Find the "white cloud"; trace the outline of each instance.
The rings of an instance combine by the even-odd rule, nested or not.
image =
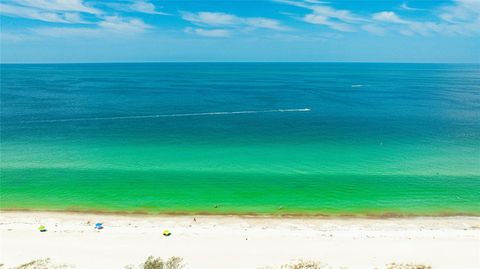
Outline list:
[[[147,1],[139,0],[141,1],[134,1],[130,6],[130,8],[134,11],[150,14],[165,15],[170,15],[168,14],[163,12],[157,11],[155,6],[154,4]]]
[[[61,23],[88,23],[83,19],[81,14],[89,14],[100,15],[101,11],[92,7],[85,5],[82,0],[21,0],[11,1],[7,0],[0,4],[0,14],[7,16],[23,18],[48,22]]]
[[[286,30],[287,28],[283,26],[276,20],[264,18],[246,18],[245,20],[244,18],[244,23],[253,27],[258,28],[262,28],[276,30]]]
[[[91,7],[84,4],[83,0],[17,0],[12,5],[10,0],[8,4],[0,3],[0,14],[7,16],[17,17],[54,23],[71,24],[73,27],[46,27],[26,28],[22,30],[18,30],[14,33],[2,34],[2,40],[15,41],[26,40],[25,36],[32,38],[50,37],[61,38],[88,37],[103,37],[111,35],[127,35],[139,34],[153,27],[137,18],[122,17],[117,15],[108,15],[104,12]],[[145,12],[154,12],[155,9],[147,5],[140,5],[135,7]],[[73,24],[88,24],[88,27],[76,25]],[[85,21],[83,16],[89,19],[89,21]]]
[[[104,37],[110,35],[129,35],[141,33],[150,28],[151,27],[139,19],[129,18],[123,18],[115,16],[107,16],[103,21],[99,22],[97,27],[43,27],[31,29],[29,30],[36,35],[42,36],[58,38],[92,37]]]
[[[315,0],[306,0],[304,1],[308,3],[319,4],[327,4],[328,2],[321,1]]]
[[[201,36],[210,37],[229,37],[231,33],[230,32],[229,30],[223,29],[208,29],[196,28],[188,27],[183,30],[187,33],[194,34]]]
[[[382,12],[374,13],[372,17],[373,19],[378,21],[394,23],[403,24],[408,24],[409,22],[405,20],[399,18],[397,14],[391,11],[384,11]]]
[[[336,9],[326,5],[324,2],[316,1],[308,1],[302,2],[287,0],[274,0],[274,1],[285,4],[303,8],[307,9],[311,11],[311,13],[304,15],[301,20],[308,23],[326,26],[336,31],[349,32],[355,31],[355,25],[359,23],[367,21],[363,18],[359,16],[355,15],[351,12],[347,10]]]
[[[126,34],[142,32],[152,27],[141,20],[136,18],[124,18],[116,16],[108,16],[104,18],[105,19],[97,24],[102,28],[111,31],[117,32],[121,32]]]
[[[421,13],[409,11],[421,9],[411,7],[405,2],[399,6],[395,6],[395,12],[388,10],[367,14],[357,14],[349,10],[338,9],[327,3],[317,0],[273,0],[273,1],[304,9],[304,12],[297,15],[290,13],[282,13],[310,24],[320,25],[338,32],[364,31],[376,35],[384,35],[388,33],[396,33],[404,35],[480,35],[480,0],[454,0],[449,4],[444,4],[431,10],[425,10]],[[94,5],[86,0],[3,0],[0,4],[0,14],[12,17],[17,17],[54,23],[77,24],[89,24],[88,27],[56,27],[42,28],[33,32],[46,36],[61,36],[62,30],[67,35],[91,36],[101,33],[122,33],[127,34],[143,32],[153,27],[138,18],[121,17],[122,11],[131,12],[135,15],[139,13],[169,15],[156,9],[160,8],[151,0],[126,0],[119,3],[104,3],[98,2]],[[225,37],[230,36],[236,32],[246,32],[257,29],[278,30],[290,30],[281,21],[264,17],[244,17],[221,12],[180,12],[181,18],[197,26],[184,28],[184,32],[209,37]],[[4,38],[19,39],[11,34]],[[97,8],[104,6],[111,7],[103,10]],[[428,12],[427,16],[417,16]],[[112,12],[112,8],[118,10]]]
[[[437,18],[429,21],[422,20],[418,16],[414,19],[405,19],[393,11],[383,11],[375,13],[368,17],[357,15],[347,10],[336,9],[323,2],[306,0],[302,1],[290,0],[272,0],[276,2],[307,9],[312,12],[299,17],[301,20],[308,23],[327,26],[331,29],[344,32],[353,31],[360,29],[376,35],[382,35],[388,32],[396,32],[405,35],[475,35],[480,34],[480,0],[456,0],[451,4],[429,11],[429,13],[437,16]],[[408,6],[405,1],[400,7],[403,11],[421,10],[425,10]],[[296,15],[287,14],[292,17]]]
[[[201,12],[195,13],[187,12],[183,12],[182,17],[183,19],[196,24],[216,26],[220,26],[233,25],[238,24],[241,20],[237,16],[220,12]]]
[[[454,5],[446,6],[442,8],[439,17],[445,21],[452,23],[472,22],[480,20],[480,1],[457,0]]]
[[[101,12],[100,10],[90,7],[84,4],[82,0],[16,0],[12,3],[23,6],[49,11],[66,11],[86,13],[95,14],[100,14]]]
[[[64,18],[71,23],[87,23],[87,22],[83,20],[79,13],[64,13]]]
[[[351,23],[364,21],[365,20],[360,17],[352,14],[350,11],[346,10],[341,10],[335,9],[331,7],[322,5],[317,5],[319,6],[311,6],[310,9],[314,11],[314,14],[321,15],[326,17],[330,19],[336,19],[340,21],[347,22],[351,22]]]
[[[349,25],[345,23],[340,22],[332,21],[327,17],[322,15],[312,14],[308,14],[303,17],[303,21],[313,24],[323,25],[327,26],[332,29],[344,32],[350,32],[355,30]]]
[[[219,12],[201,12],[195,13],[187,12],[183,12],[181,17],[185,20],[197,25],[203,26],[224,27],[239,27],[260,28],[274,30],[285,30],[289,28],[283,26],[279,21],[273,19],[258,17],[239,17],[235,15]]]
[[[425,9],[415,8],[408,6],[409,5],[405,2],[406,3],[402,3],[400,6],[401,9],[409,11],[422,11]]]
[[[438,15],[441,20],[439,24],[443,27],[442,31],[447,34],[454,35],[480,35],[480,1],[476,0],[456,0],[453,5],[448,5],[441,8]]]
[[[381,12],[375,13],[371,16],[374,20],[380,23],[384,23],[384,27],[388,27],[392,30],[400,33],[404,35],[411,36],[415,34],[426,36],[430,35],[433,33],[439,33],[445,29],[445,25],[440,24],[432,22],[421,22],[403,19],[398,16],[395,12],[389,11],[385,11]],[[401,28],[395,28],[390,25],[397,25]]]
[[[480,34],[480,1],[458,0],[452,5],[443,6],[435,12],[438,16],[438,20],[423,21],[403,19],[395,13],[391,11],[386,11],[373,14],[373,19],[379,22],[400,25],[404,26],[401,28],[392,28],[392,29],[402,34],[411,36],[416,34],[425,36],[436,35],[475,35]]]
[[[114,3],[106,3],[106,5],[112,8],[120,11],[142,13],[156,15],[171,15],[171,14],[159,11],[158,11],[156,6],[152,3],[146,0],[133,0],[128,2]]]
[[[29,19],[38,20],[47,22],[66,23],[86,23],[81,17],[78,13],[70,12],[58,13],[40,10],[26,7],[22,6],[18,6],[0,3],[0,14],[7,16],[24,18]]]

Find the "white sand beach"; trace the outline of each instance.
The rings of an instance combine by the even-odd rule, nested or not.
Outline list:
[[[435,268],[480,268],[480,217],[392,218],[382,219],[334,218],[301,218],[218,216],[167,216],[113,215],[36,212],[1,212],[0,230],[1,234],[0,262],[7,268],[41,258],[51,258],[53,263],[70,265],[76,268],[123,268],[128,264],[138,265],[151,255],[166,258],[173,256],[183,257],[186,268],[258,268],[264,266],[276,266],[300,259],[321,261],[335,268],[384,268],[388,262],[427,264]],[[102,222],[105,228],[100,230],[93,229],[95,222]],[[37,227],[44,224],[49,231],[40,234]],[[164,228],[173,232],[170,237],[161,236]]]

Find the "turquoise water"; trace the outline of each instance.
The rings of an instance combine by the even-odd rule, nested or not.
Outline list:
[[[1,65],[1,209],[69,210],[160,213],[308,214],[363,215],[403,214],[407,215],[480,214],[480,70],[478,65],[322,63],[171,63],[161,64]]]

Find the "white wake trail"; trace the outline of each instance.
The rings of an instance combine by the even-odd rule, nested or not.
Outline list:
[[[247,114],[269,113],[282,112],[308,112],[312,110],[308,108],[299,108],[297,109],[285,109],[263,110],[256,110],[221,112],[210,112],[192,113],[170,114],[139,115],[131,116],[104,117],[80,118],[58,119],[35,120],[27,121],[22,121],[22,123],[44,123],[63,122],[86,121],[116,120],[129,119],[136,119],[155,118],[178,117],[208,116],[215,115],[224,115]]]

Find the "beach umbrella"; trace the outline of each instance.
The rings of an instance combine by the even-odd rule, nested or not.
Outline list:
[[[169,230],[164,230],[163,233],[164,236],[170,236],[171,234]]]
[[[45,226],[44,225],[40,225],[38,228],[40,232],[46,232],[47,231]]]
[[[95,225],[95,229],[103,229],[103,224],[101,223],[96,223]]]

